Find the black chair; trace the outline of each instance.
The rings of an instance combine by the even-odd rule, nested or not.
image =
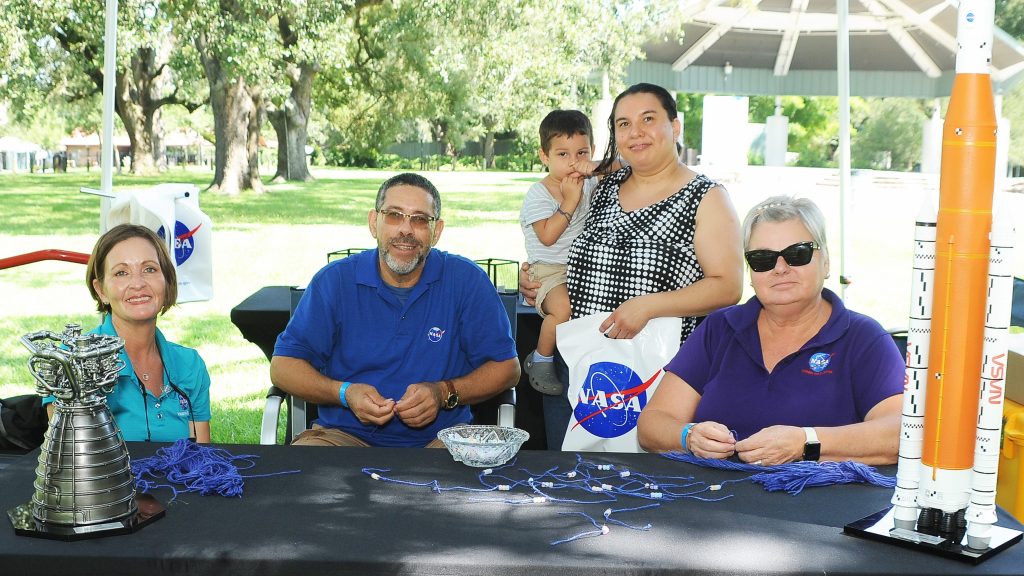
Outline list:
[[[286,421],[284,433],[284,444],[289,444],[299,434],[308,429],[317,417],[317,406],[302,399],[293,397],[274,385],[268,391],[262,419],[260,443],[268,445],[277,444],[278,428],[282,406],[286,406]],[[516,390],[511,388],[490,399],[471,406],[475,423],[488,424],[496,423],[501,426],[513,427],[515,422]],[[513,339],[516,335],[516,304],[518,293],[500,295],[510,320]],[[304,292],[302,288],[291,288],[291,311],[294,311]]]
[[[43,441],[48,424],[47,412],[41,402],[42,398],[37,393],[0,399],[0,468],[4,467],[15,458],[39,447]]]

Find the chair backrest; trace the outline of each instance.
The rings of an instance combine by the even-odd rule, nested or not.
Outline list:
[[[312,423],[317,417],[317,406],[313,403],[308,403],[303,399],[290,395],[288,401],[286,443],[290,444],[293,438],[310,427]],[[304,293],[304,288],[290,287],[290,312],[289,317],[293,315]]]

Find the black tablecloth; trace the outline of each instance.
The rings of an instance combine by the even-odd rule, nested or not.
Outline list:
[[[15,535],[10,526],[0,527],[0,574],[148,574],[333,574],[353,575],[390,574],[584,575],[607,574],[1020,574],[1024,569],[1024,544],[1019,544],[977,567],[842,534],[842,526],[888,506],[892,490],[862,485],[809,488],[798,496],[768,492],[746,481],[706,495],[733,494],[719,503],[684,500],[663,503],[659,508],[614,515],[622,521],[653,526],[646,533],[614,525],[608,534],[555,546],[549,542],[594,529],[584,518],[559,512],[583,511],[598,519],[606,508],[624,508],[648,503],[626,498],[614,504],[511,504],[478,500],[526,495],[524,490],[498,493],[435,493],[426,488],[375,481],[360,471],[362,467],[387,468],[392,476],[413,481],[439,480],[441,485],[479,486],[478,470],[453,461],[446,451],[423,449],[364,449],[263,446],[227,446],[233,454],[259,454],[254,474],[300,469],[298,474],[247,479],[241,499],[183,494],[171,503],[166,489],[154,492],[167,506],[166,517],[134,534],[73,542],[43,540]],[[711,482],[746,476],[742,473],[708,470],[650,455],[584,454],[585,459],[648,474],[691,476]],[[30,498],[36,455],[28,455],[0,472],[0,508],[4,511]],[[573,453],[522,451],[516,465],[538,475],[549,468],[571,469],[577,461]],[[159,444],[129,443],[133,459],[151,454]],[[1020,525],[1003,515],[1000,525],[1020,530]]]
[[[230,318],[245,338],[259,346],[269,360],[272,356],[277,337],[285,328],[290,318],[291,308],[291,286],[265,286],[245,299],[231,310]]]

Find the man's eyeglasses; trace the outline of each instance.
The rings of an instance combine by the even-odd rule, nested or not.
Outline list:
[[[745,252],[745,258],[751,269],[755,272],[767,272],[774,269],[780,255],[789,266],[805,266],[812,260],[814,250],[820,249],[820,245],[812,241],[806,241],[791,245],[781,251],[765,250],[754,250]]]
[[[439,219],[434,217],[421,214],[408,214],[395,210],[378,210],[378,213],[382,215],[386,224],[390,226],[398,226],[402,224],[404,220],[408,219],[412,227],[416,229],[425,229],[433,225]]]

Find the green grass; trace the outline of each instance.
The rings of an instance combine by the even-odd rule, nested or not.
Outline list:
[[[366,211],[372,206],[380,183],[391,173],[338,170],[320,173],[321,177],[309,183],[267,184],[265,194],[246,193],[233,197],[201,193],[202,207],[219,229],[247,230],[259,225],[333,225],[340,224],[359,225],[365,222]],[[96,196],[78,192],[80,188],[100,188],[100,175],[95,171],[64,174],[7,175],[0,179],[0,205],[4,206],[3,233],[13,235],[89,234],[95,232],[99,216],[99,202]],[[462,177],[465,173],[456,173],[458,184],[443,189],[443,206],[446,223],[454,225],[474,225],[507,221],[510,214],[517,215],[524,191],[536,177],[481,178],[477,180]],[[124,176],[115,179],[114,190],[142,188],[169,181],[196,184],[202,191],[211,183],[210,173],[176,170],[162,176],[146,177]],[[447,173],[438,173],[441,180],[453,180]],[[488,197],[485,203],[480,202],[482,194]]]
[[[263,285],[304,285],[325,261],[327,252],[343,248],[373,246],[365,221],[381,182],[394,172],[355,170],[320,170],[315,181],[307,183],[266,184],[266,194],[245,193],[234,198],[201,192],[201,206],[214,222],[214,300],[181,304],[160,319],[160,327],[170,340],[198,349],[208,366],[212,379],[213,440],[222,443],[257,443],[266,389],[269,385],[269,363],[259,348],[244,340],[229,318],[231,308]],[[99,321],[84,284],[84,266],[62,262],[42,262],[0,271],[0,398],[34,391],[35,384],[26,366],[28,351],[18,342],[21,335],[42,329],[60,331],[68,321],[92,328]],[[0,175],[0,203],[5,207],[0,222],[0,258],[51,247],[88,253],[98,234],[99,198],[78,192],[81,187],[99,188],[100,174],[96,171],[64,174]],[[426,175],[441,189],[446,230],[438,247],[471,256],[522,259],[522,240],[515,222],[526,188],[541,175],[500,173],[435,172]],[[174,170],[157,177],[114,176],[115,189],[145,188],[162,182],[188,182],[206,189],[212,173]]]

